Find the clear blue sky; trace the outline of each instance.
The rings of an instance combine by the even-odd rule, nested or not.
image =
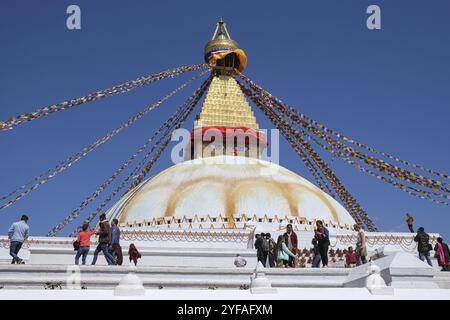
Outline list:
[[[249,61],[246,74],[274,94],[313,118],[344,134],[369,145],[422,165],[449,173],[450,63],[450,2],[446,0],[420,1],[369,1],[361,0],[323,1],[194,1],[155,1],[43,0],[39,1],[1,0],[0,8],[0,120],[132,79],[138,76],[182,65],[203,62],[203,46],[210,38],[218,17],[223,16],[233,37],[247,53]],[[187,76],[139,89],[130,93],[87,104],[22,125],[10,132],[0,134],[0,194],[3,195],[86,146],[186,80]],[[0,234],[5,234],[10,223],[24,213],[29,214],[33,234],[44,234],[71,211],[137,149],[153,131],[193,90],[193,86],[148,115],[68,170],[10,208],[0,211]],[[331,166],[383,231],[405,231],[405,212],[412,212],[418,225],[450,237],[450,208],[415,198],[356,170],[336,159]],[[286,142],[282,143],[280,163],[311,180],[309,173]],[[66,7],[71,4],[79,4],[82,11],[82,31],[66,30]],[[377,3],[382,9],[382,31],[369,31],[366,27],[366,7]],[[165,153],[153,170],[153,174],[169,166],[169,154]],[[255,109],[261,128],[271,127],[261,114]],[[83,218],[96,208],[97,201],[84,210]],[[184,127],[192,129],[192,116]]]

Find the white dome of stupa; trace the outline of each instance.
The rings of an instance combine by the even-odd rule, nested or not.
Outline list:
[[[119,200],[107,213],[109,219],[117,218],[121,224],[135,224],[139,222],[171,217],[192,219],[196,217],[200,218],[221,216],[230,218],[243,216],[263,218],[286,217],[301,219],[310,222],[319,219],[331,224],[343,226],[352,226],[355,222],[346,209],[330,196],[302,177],[276,164],[254,158],[231,156],[218,156],[207,158],[201,158],[177,164],[146,180]]]

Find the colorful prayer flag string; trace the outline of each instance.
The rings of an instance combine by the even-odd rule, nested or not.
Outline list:
[[[117,177],[121,172],[131,164],[140,153],[146,149],[149,144],[160,132],[158,131],[153,135],[138,149],[138,151],[134,154],[123,164],[101,185],[89,196],[82,201],[77,209],[73,210],[66,218],[52,229],[46,236],[54,236],[71,222],[77,218],[81,212],[87,205],[98,197]],[[195,104],[188,110],[192,110],[196,103],[200,98],[197,98],[197,95],[201,97],[211,81],[211,78],[208,78],[194,93],[187,101],[187,103]],[[144,173],[146,174],[153,164],[147,164],[144,170],[148,170]],[[154,161],[156,162],[163,150],[160,150],[160,152],[157,156]],[[189,115],[189,111],[183,119]],[[168,144],[165,144],[164,147]]]
[[[141,181],[157,161],[169,142],[171,141],[171,136],[174,131],[180,127],[195,106],[201,98],[209,85],[210,82],[206,82],[202,88],[201,86],[199,92],[195,97],[191,96],[160,128],[156,131],[155,136],[166,128],[162,136],[145,155],[143,159],[139,163],[127,176],[118,187],[116,187],[94,212],[92,212],[86,220],[89,224],[106,206],[114,197],[117,193],[125,187],[132,178],[138,179],[141,176],[135,177],[138,172],[142,170],[148,158],[153,152],[157,146],[161,144],[160,148],[150,160],[146,166],[148,168],[145,173],[139,181]],[[135,180],[131,186],[129,187],[127,192],[131,190],[140,183]],[[70,236],[74,236],[79,231],[81,227],[79,227],[73,231]]]
[[[16,197],[0,206],[0,210],[10,206],[53,178],[58,174],[64,171],[94,150],[109,140],[141,118],[150,111],[153,110],[191,83],[205,74],[209,72],[209,70],[205,70],[193,77],[183,84],[153,104],[141,111],[119,126],[80,151],[71,156],[54,167],[48,170],[44,173],[36,177],[32,180],[4,196],[0,200],[6,199],[20,191],[26,189]],[[29,186],[34,183],[36,183],[32,186]]]
[[[450,175],[430,169],[424,167],[401,159],[397,157],[393,156],[388,153],[380,151],[374,148],[367,146],[333,130],[325,126],[319,122],[312,119],[300,112],[296,109],[287,105],[281,100],[263,89],[247,77],[242,74],[236,70],[237,73],[243,81],[249,85],[252,89],[258,92],[261,91],[265,93],[271,100],[283,106],[288,109],[293,113],[294,113],[301,119],[316,127],[320,130],[333,135],[347,142],[372,152],[386,157],[408,166],[412,166],[413,167],[432,174],[448,179],[450,179]],[[433,182],[439,185],[450,185],[444,182],[431,179],[418,174],[414,173],[413,179],[414,181],[414,176],[420,179],[428,180],[431,184]]]
[[[294,123],[299,123],[304,127],[325,140],[335,148],[341,149],[347,155],[360,160],[383,173],[388,175],[393,178],[419,185],[435,190],[440,190],[448,193],[450,189],[445,187],[446,183],[422,176],[416,173],[389,164],[384,161],[362,153],[350,147],[342,144],[325,133],[332,132],[320,124],[322,131],[310,124],[313,122],[318,123],[308,118],[293,108],[288,106],[275,97],[271,95],[266,91],[255,84],[241,74],[241,78],[254,90],[260,93],[272,102],[274,106],[278,108],[284,115],[288,115]],[[359,169],[376,177],[384,182],[388,182],[403,190],[410,189],[425,195],[424,199],[427,198],[434,202],[447,205],[446,201],[440,201],[431,199],[431,195],[443,198],[450,199],[449,195],[440,193],[434,191],[430,192],[412,187],[404,186],[403,184],[396,182],[391,179],[379,176],[370,171],[362,169],[350,160],[346,159],[345,161],[355,166]],[[415,193],[410,194],[415,195]]]

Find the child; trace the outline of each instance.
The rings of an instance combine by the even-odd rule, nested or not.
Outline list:
[[[247,263],[246,259],[241,256],[239,255],[241,254],[237,254],[235,259],[234,264],[235,266],[241,268],[241,267],[245,267]]]
[[[346,264],[345,267],[348,268],[352,268],[356,266],[357,262],[357,257],[355,252],[354,252],[352,247],[350,246],[348,249],[347,253],[345,255],[346,260]]]
[[[134,244],[130,244],[128,253],[129,255],[130,262],[133,261],[136,267],[137,263],[137,260],[142,257],[141,256],[141,255],[137,249]]]

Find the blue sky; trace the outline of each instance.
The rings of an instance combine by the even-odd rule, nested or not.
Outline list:
[[[127,1],[43,0],[39,1],[1,0],[0,8],[0,120],[133,79],[139,76],[182,65],[202,62],[204,44],[210,39],[217,19],[223,17],[232,36],[248,54],[249,63],[244,73],[269,91],[313,118],[356,140],[427,167],[449,173],[450,61],[450,2],[445,0],[423,1],[373,1],[353,0],[331,1],[195,1],[195,6],[190,1]],[[130,93],[87,104],[22,125],[10,132],[0,134],[0,195],[9,192],[92,142],[188,79],[188,75],[141,88]],[[32,234],[44,234],[71,211],[122,164],[196,87],[191,86],[78,163],[16,204],[0,212],[0,234],[5,233],[10,223],[26,212],[31,218]],[[382,231],[406,231],[405,212],[412,212],[418,225],[450,237],[450,208],[415,198],[358,171],[336,159],[331,165],[352,194],[357,198]],[[287,143],[282,140],[280,164],[310,179],[309,173]],[[66,7],[77,3],[82,9],[82,31],[69,31],[66,27]],[[371,31],[366,28],[366,8],[372,4],[380,5],[382,14],[382,30]],[[170,155],[167,151],[153,169],[152,175],[169,166]],[[259,111],[253,108],[262,129],[272,127]],[[82,218],[97,208],[98,200],[84,210]],[[191,116],[184,127],[191,130],[193,120]]]

